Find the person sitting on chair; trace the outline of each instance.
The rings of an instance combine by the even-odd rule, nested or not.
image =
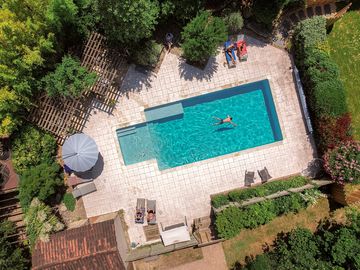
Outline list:
[[[225,48],[225,53],[227,53],[230,57],[232,61],[233,64],[235,64],[235,60],[232,54],[232,52],[235,48],[234,44],[231,43],[230,45]]]

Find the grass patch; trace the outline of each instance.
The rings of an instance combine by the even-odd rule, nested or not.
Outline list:
[[[332,30],[328,36],[328,40],[330,47],[330,54],[334,61],[338,64],[340,72],[340,78],[345,87],[346,99],[347,105],[352,117],[352,125],[354,138],[360,141],[360,86],[360,46],[358,45],[360,42],[360,11],[350,11],[345,14],[342,19],[336,22]]]
[[[224,251],[227,263],[230,268],[234,266],[237,262],[244,264],[246,256],[256,255],[263,253],[263,248],[266,244],[271,245],[279,232],[288,232],[295,228],[300,226],[315,231],[319,221],[324,218],[330,216],[330,208],[328,200],[325,198],[321,198],[316,205],[311,206],[306,209],[300,210],[298,214],[290,214],[276,218],[274,220],[267,224],[251,230],[247,229],[242,230],[239,235],[231,239],[224,241],[223,244]]]

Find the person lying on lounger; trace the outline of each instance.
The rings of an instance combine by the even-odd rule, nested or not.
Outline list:
[[[232,117],[228,115],[225,119],[223,119],[216,117],[213,116],[213,118],[219,121],[220,122],[218,122],[213,125],[220,125],[225,123],[229,123],[234,126],[236,126],[238,125],[233,122],[232,121]]]
[[[227,53],[230,57],[233,63],[234,64],[235,64],[235,60],[232,54],[232,50],[236,49],[235,48],[234,44],[231,43],[230,45],[225,48],[225,53]]]

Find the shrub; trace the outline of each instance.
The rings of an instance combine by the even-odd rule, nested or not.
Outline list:
[[[61,63],[57,66],[54,72],[48,74],[42,79],[43,87],[47,92],[49,96],[77,97],[78,97],[88,88],[94,84],[97,78],[96,73],[90,72],[84,67],[82,67],[79,60],[75,59],[70,56],[64,56]]]
[[[183,49],[185,58],[193,62],[205,62],[211,56],[216,54],[219,43],[224,42],[227,37],[227,33],[225,24],[222,19],[213,16],[207,11],[203,11],[196,17],[184,27],[182,34],[183,41],[182,48]]]
[[[141,46],[136,46],[132,48],[130,52],[132,60],[137,64],[139,65],[146,66],[154,66],[157,64],[161,51],[161,45],[157,44],[154,40],[151,40],[141,43]]]
[[[26,264],[27,266],[27,261],[22,251],[18,246],[13,243],[11,243],[7,237],[16,233],[15,227],[13,223],[7,220],[4,221],[0,222],[0,269],[4,269],[19,270],[27,269]]]
[[[212,198],[211,202],[213,206],[213,207],[217,208],[221,208],[220,207],[228,204],[229,202],[228,196],[221,194],[219,195],[217,195]]]
[[[316,129],[317,129],[318,145],[322,153],[328,149],[332,149],[342,143],[347,142],[352,140],[351,131],[351,118],[349,112],[337,118],[329,117],[321,117],[318,122]]]
[[[259,187],[243,189],[242,190],[238,190],[230,191],[228,195],[229,199],[234,202],[238,202],[240,203],[245,200],[256,197],[265,196],[266,194],[266,188],[263,186],[259,186]]]
[[[56,141],[53,136],[49,134],[39,130],[31,126],[24,127],[19,136],[15,138],[12,144],[12,160],[14,167],[18,174],[22,174],[28,167],[39,165],[41,163],[47,163],[51,164],[56,156]]]
[[[332,178],[332,179],[341,184],[348,183],[358,183],[360,179],[360,146],[359,142],[348,142],[331,150],[326,153],[324,157],[325,163],[325,168]]]
[[[73,211],[75,210],[76,203],[76,199],[74,197],[71,193],[66,193],[63,198],[63,200],[62,200],[68,210],[72,212]]]
[[[247,264],[245,268],[242,269],[247,270],[273,270],[272,261],[268,255],[266,254],[261,254],[254,257],[256,258],[249,261],[247,261]]]
[[[278,198],[257,203],[251,205],[243,208],[238,208],[234,206],[231,206],[225,209],[216,215],[215,225],[219,236],[225,238],[230,238],[235,236],[244,228],[252,229],[264,224],[268,223],[276,217],[276,216],[289,213],[296,213],[301,209],[306,207],[311,202],[304,199],[301,194],[294,193],[287,196],[280,197]]]
[[[194,17],[195,17],[202,7],[204,3],[204,0],[162,0],[161,3],[161,14],[163,18],[166,18],[171,16],[171,15],[181,22],[185,22],[190,20]]]
[[[228,28],[228,32],[231,34],[234,34],[239,32],[242,28],[244,24],[243,19],[240,12],[233,12],[235,13],[231,13],[224,18],[224,20]]]
[[[25,213],[24,220],[26,227],[27,242],[31,250],[35,245],[37,240],[39,239],[44,242],[49,241],[49,235],[50,233],[59,231],[63,229],[64,225],[58,220],[56,216],[51,213],[51,208],[40,201],[36,198],[34,198],[31,203],[29,209]]]
[[[59,177],[60,167],[57,163],[47,164],[49,163],[41,163],[41,164],[30,168],[24,171],[20,178],[19,195],[18,195],[22,208],[26,210],[29,206],[31,202],[34,197],[38,197],[42,201],[49,201],[50,197],[55,194],[58,188],[63,185],[63,180]]]

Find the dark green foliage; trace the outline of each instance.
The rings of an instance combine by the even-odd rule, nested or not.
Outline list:
[[[226,238],[230,238],[235,236],[244,228],[252,229],[264,224],[267,224],[277,216],[291,212],[294,213],[298,212],[299,210],[308,206],[308,202],[303,199],[300,194],[295,193],[287,196],[261,202],[242,208],[238,208],[234,206],[231,206],[225,209],[216,215],[216,219],[215,223],[217,231],[220,237]]]
[[[223,197],[227,195],[219,195],[212,197],[212,203],[214,207],[219,207],[227,204],[229,200],[230,201],[242,203],[245,199],[246,200],[256,197],[261,197],[269,195],[277,192],[286,190],[290,188],[295,188],[303,186],[307,184],[308,182],[307,178],[300,176],[296,176],[289,179],[277,181],[273,181],[262,185],[250,188],[243,189],[231,191],[228,194],[228,201],[223,198],[217,199],[218,196]],[[215,199],[218,202],[214,203]]]
[[[134,46],[134,47],[130,49],[130,55],[132,59],[136,64],[144,66],[148,66],[152,67],[156,65],[159,59],[161,51],[161,45],[157,44],[154,40],[150,40],[141,43],[140,46]]]
[[[224,18],[224,20],[228,28],[229,35],[230,34],[234,34],[239,33],[239,32],[242,28],[244,24],[243,19],[240,12],[235,12],[231,13]]]
[[[100,21],[101,25],[104,30],[106,36],[112,41],[117,43],[128,44],[130,48],[133,44],[151,36],[155,28],[159,14],[159,10],[160,10],[158,1],[146,0],[121,0],[123,1],[115,0],[96,0],[96,8]]]
[[[15,227],[13,223],[9,221],[2,221],[0,224],[0,269],[22,270],[27,269],[27,261],[24,256],[22,250],[15,245],[10,243],[6,237],[10,235],[15,234]]]
[[[97,78],[96,74],[92,72],[89,72],[86,68],[81,66],[80,61],[69,56],[63,56],[62,63],[57,66],[55,71],[45,76],[42,81],[44,89],[46,90],[49,96],[77,97],[78,97],[87,89],[94,84]]]
[[[260,254],[262,255],[257,255],[254,260],[252,260],[248,261],[246,267],[242,269],[247,270],[273,270],[272,262],[270,258],[267,254]]]
[[[216,196],[211,200],[212,205],[216,208],[218,208],[224,205],[227,205],[229,202],[228,196],[221,194]]]
[[[203,11],[195,18],[185,26],[182,35],[183,40],[182,48],[184,51],[184,55],[187,60],[194,62],[203,62],[207,61],[209,57],[216,54],[218,47],[220,43],[225,41],[227,37],[227,33],[225,24],[222,19],[213,16],[207,11]]]
[[[261,268],[264,263],[269,262],[273,269],[285,270],[286,269],[314,269],[323,270],[334,269],[338,270],[343,269],[360,269],[360,230],[359,232],[360,216],[358,210],[354,210],[348,218],[347,224],[337,224],[326,221],[320,224],[318,230],[313,234],[309,229],[298,228],[288,233],[279,235],[274,243],[274,249],[254,258],[256,259],[249,262],[245,269],[261,270],[267,268]]]
[[[255,18],[258,22],[263,24],[269,28],[270,30],[272,27],[274,22],[277,18],[280,12],[287,6],[305,6],[305,0],[277,0],[273,1],[263,0],[254,0],[253,13]]]
[[[197,15],[197,14],[201,9],[205,1],[203,0],[160,0],[161,5],[161,17],[163,18],[167,18],[171,16],[174,16],[177,20],[181,22],[185,22],[190,20]]]
[[[50,164],[53,162],[56,155],[56,141],[53,136],[38,129],[31,126],[25,126],[22,130],[12,143],[12,161],[15,169],[17,173],[21,175],[24,171],[32,166],[40,165],[38,164],[42,163],[46,163]]]
[[[75,210],[76,203],[76,199],[74,197],[71,193],[66,193],[63,198],[63,200],[62,200],[68,210],[72,212],[73,211]]]
[[[50,163],[42,163],[39,165],[35,166],[28,169],[23,172],[20,178],[19,193],[18,198],[19,196],[20,203],[23,209],[27,209],[31,202],[34,197],[37,197],[40,201],[48,202],[52,195],[56,193],[57,189],[63,185],[63,181],[60,177],[60,166],[56,163],[48,164]]]

